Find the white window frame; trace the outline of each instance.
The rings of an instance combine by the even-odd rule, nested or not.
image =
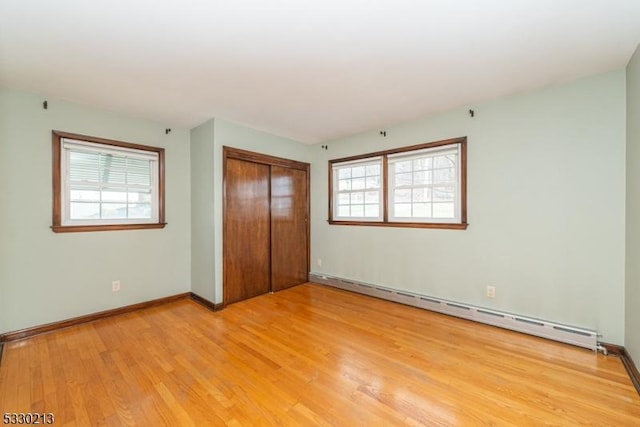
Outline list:
[[[158,167],[159,155],[155,152],[113,146],[66,138],[62,138],[61,173],[63,180],[61,197],[62,203],[62,226],[87,225],[143,224],[148,223],[157,223],[159,219],[159,190]],[[72,184],[79,185],[92,189],[102,194],[105,188],[116,189],[126,192],[130,190],[151,190],[151,218],[145,218],[77,219],[71,218],[71,202],[70,197]],[[110,184],[83,182],[72,183],[70,177],[70,158],[72,152],[79,152],[109,155],[126,159],[138,159],[150,162],[150,185],[138,185],[126,183],[122,184]],[[102,199],[97,203],[102,204]],[[125,205],[130,204],[126,201]]]
[[[461,143],[393,154],[387,157],[389,170],[388,177],[388,200],[389,222],[414,222],[447,223],[456,224],[461,222],[461,170],[460,166],[461,150]],[[403,186],[397,185],[395,181],[396,175],[395,167],[399,162],[411,161],[423,159],[431,159],[433,163],[434,158],[447,155],[455,155],[454,171],[455,181],[447,182],[434,182],[435,171],[446,168],[438,168],[434,165],[429,169],[420,171],[431,172],[431,182],[418,184],[414,182],[410,185]],[[408,190],[412,192],[421,189],[431,190],[431,200],[424,203],[431,205],[432,216],[401,216],[396,214],[396,202],[395,198],[396,190]],[[434,188],[453,187],[454,191],[453,206],[454,217],[438,217],[433,215],[434,204],[438,203],[434,198]],[[412,212],[417,203],[412,200],[411,205]],[[415,179],[415,170],[411,170],[412,179]]]
[[[360,160],[342,162],[332,164],[333,200],[333,218],[337,220],[372,222],[382,221],[383,217],[383,193],[384,179],[383,172],[382,157],[379,156]],[[364,167],[366,171],[366,166],[378,166],[380,171],[379,176],[379,187],[366,187],[366,172],[364,177],[365,181],[365,186],[360,189],[339,190],[339,175],[341,170],[350,169],[357,167]],[[351,197],[355,193],[363,193],[363,213],[366,209],[366,192],[378,191],[378,197],[377,204],[379,213],[375,216],[357,216],[353,215],[343,216],[339,216],[339,207],[347,205],[339,205],[340,194],[347,194]],[[356,203],[350,203],[348,206],[353,207]],[[354,178],[348,178],[353,180]]]

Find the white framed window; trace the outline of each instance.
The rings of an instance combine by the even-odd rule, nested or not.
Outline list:
[[[382,157],[375,157],[362,160],[350,161],[332,164],[333,200],[333,218],[340,220],[381,221],[383,217],[382,212]]]
[[[401,227],[457,229],[467,229],[466,187],[466,137],[451,139],[404,147],[329,161],[329,185],[330,189],[329,208],[329,223],[340,225],[363,225]]]
[[[164,149],[53,131],[54,161],[54,189],[53,230],[57,232],[72,231],[93,231],[138,228],[164,228]]]
[[[388,199],[389,203],[389,221],[412,222],[459,223],[461,219],[461,195],[460,152],[461,144],[449,145],[388,155],[389,179]]]

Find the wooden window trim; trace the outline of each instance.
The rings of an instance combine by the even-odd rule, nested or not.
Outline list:
[[[109,231],[143,229],[157,229],[166,227],[165,216],[165,152],[164,148],[155,147],[83,135],[53,130],[52,135],[53,170],[52,177],[53,200],[52,209],[52,223],[51,230],[57,233],[78,232]],[[139,223],[92,225],[62,225],[62,204],[61,199],[62,185],[61,166],[62,142],[63,138],[73,139],[106,145],[158,153],[158,223]]]
[[[328,165],[328,193],[329,197],[328,212],[328,224],[335,225],[370,226],[416,228],[449,229],[466,230],[468,226],[467,219],[467,137],[461,137],[443,140],[364,154],[329,160]],[[388,162],[387,158],[389,155],[444,146],[454,144],[460,144],[460,194],[461,212],[460,223],[411,222],[390,222],[388,214]],[[383,221],[349,221],[333,219],[333,164],[366,159],[375,157],[382,157],[382,166],[383,216]]]

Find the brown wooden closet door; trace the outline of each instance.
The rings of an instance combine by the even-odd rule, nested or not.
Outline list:
[[[224,302],[228,304],[270,292],[270,214],[269,191],[269,165],[233,159],[227,159],[225,165],[225,195],[224,264]]]
[[[307,208],[308,204],[307,193],[308,184],[306,171],[278,166],[271,166],[271,258],[272,266],[271,281],[272,291],[276,291],[300,284],[308,281],[308,237],[307,228],[308,215]]]

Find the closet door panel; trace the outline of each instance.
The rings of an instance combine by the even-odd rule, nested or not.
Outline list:
[[[308,217],[307,172],[303,170],[278,166],[271,166],[271,283],[273,291],[279,291],[308,281]]]
[[[225,197],[224,216],[225,220],[224,239],[224,302],[228,304],[270,292],[270,216],[269,165],[234,159],[227,159],[225,165]]]

